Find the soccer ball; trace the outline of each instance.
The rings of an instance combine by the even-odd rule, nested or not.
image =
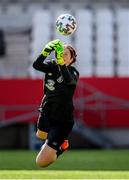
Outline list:
[[[63,14],[59,16],[56,21],[56,29],[59,34],[66,36],[70,35],[74,33],[77,27],[77,25],[75,17],[71,16],[73,15],[67,14]]]

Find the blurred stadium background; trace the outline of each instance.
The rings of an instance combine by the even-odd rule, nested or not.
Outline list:
[[[38,73],[31,67],[34,60],[41,51],[42,47],[49,41],[58,38],[73,45],[77,49],[78,55],[78,59],[75,65],[80,72],[80,78],[74,99],[75,109],[75,126],[69,138],[71,143],[71,149],[90,148],[102,148],[106,149],[121,148],[129,148],[129,0],[84,0],[73,0],[69,1],[57,0],[21,0],[1,0],[0,3],[0,149],[28,149],[32,150],[39,149],[42,142],[35,138],[36,124],[38,116],[38,108],[43,95],[42,88],[43,84],[42,79],[42,73]],[[70,13],[76,17],[78,25],[77,31],[72,36],[64,37],[57,34],[55,30],[55,20],[61,13]]]

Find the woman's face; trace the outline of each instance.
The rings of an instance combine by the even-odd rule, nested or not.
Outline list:
[[[71,54],[69,49],[66,47],[64,47],[63,58],[64,60],[66,65],[69,65],[73,60],[73,58],[71,58]]]

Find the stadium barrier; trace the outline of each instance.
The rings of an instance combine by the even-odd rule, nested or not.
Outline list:
[[[77,119],[84,122],[87,126],[91,127],[102,128],[129,128],[129,89],[128,78],[85,78],[81,77],[79,81],[77,89],[74,97],[75,111],[75,119]],[[35,80],[29,79],[1,79],[0,82],[1,91],[0,96],[0,126],[4,125],[4,123],[15,121],[33,122],[33,123],[37,121],[38,113],[38,107],[42,98],[43,94],[43,82],[39,79]]]
[[[81,77],[78,83],[74,98],[75,112],[75,124],[71,138],[71,148],[79,148],[96,147],[103,148],[124,147],[128,147],[129,143],[127,139],[128,135],[129,121],[129,91],[128,78],[94,78],[96,77],[89,78]],[[0,144],[0,148],[20,148],[39,149],[43,143],[37,139],[35,135],[37,118],[38,118],[38,108],[40,104],[43,94],[43,81],[40,79],[35,80],[31,79],[1,79],[0,82],[1,91],[0,96],[0,119],[1,137],[4,138],[4,143]],[[86,143],[81,144],[82,141],[75,142],[76,137],[80,138],[83,137]],[[10,136],[10,143],[6,142],[8,135]],[[8,134],[4,133],[8,130]],[[19,142],[14,144],[13,142],[17,142]]]

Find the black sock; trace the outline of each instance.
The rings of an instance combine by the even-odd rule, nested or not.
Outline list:
[[[57,154],[57,158],[65,151],[63,150],[60,148],[59,148],[56,153]]]

